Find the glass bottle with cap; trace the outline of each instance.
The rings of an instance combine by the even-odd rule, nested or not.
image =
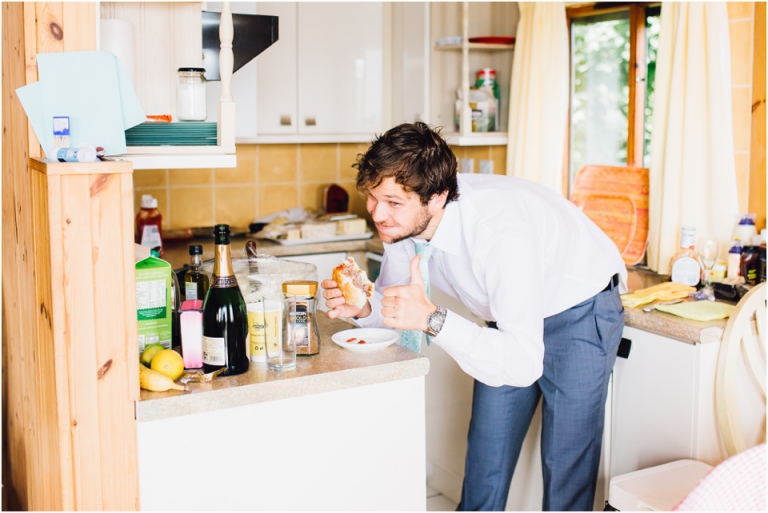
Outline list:
[[[204,76],[205,68],[184,67],[186,68],[178,68],[177,87],[177,116],[180,121],[205,121],[207,116],[206,107],[206,80]]]
[[[317,281],[307,280],[291,280],[283,283],[282,288],[285,294],[295,294],[297,303],[296,308],[294,334],[294,339],[296,343],[296,356],[309,356],[318,354],[320,342],[316,321],[316,296],[318,285]]]
[[[184,275],[185,287],[185,300],[205,299],[209,286],[209,280],[207,275],[201,272],[200,268],[202,264],[202,258],[203,250],[202,245],[189,245],[190,267]]]

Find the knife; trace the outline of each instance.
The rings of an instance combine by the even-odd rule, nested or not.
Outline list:
[[[644,307],[643,310],[646,314],[654,310],[659,306],[676,304],[681,302],[684,300],[682,299],[676,299],[678,300],[669,301],[665,302],[657,303]]]

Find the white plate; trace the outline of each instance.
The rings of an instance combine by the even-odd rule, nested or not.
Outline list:
[[[287,246],[291,245],[310,244],[315,243],[330,242],[354,240],[369,239],[373,236],[373,232],[369,231],[362,234],[344,235],[329,237],[309,239],[302,238],[289,240],[285,239],[265,238],[265,240],[269,240],[278,244]]]
[[[359,352],[368,352],[383,349],[399,340],[400,336],[397,331],[388,329],[370,328],[357,328],[338,332],[332,336],[333,342],[346,349]],[[356,341],[350,342],[346,341],[352,338],[359,340],[364,340],[366,344],[360,344]]]

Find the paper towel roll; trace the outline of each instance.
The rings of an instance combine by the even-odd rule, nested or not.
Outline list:
[[[134,48],[133,25],[130,21],[118,19],[100,19],[100,49],[115,54],[120,61],[126,74],[135,90],[136,86],[134,79]]]

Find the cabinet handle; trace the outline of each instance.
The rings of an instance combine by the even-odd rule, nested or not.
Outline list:
[[[290,115],[281,115],[280,118],[280,125],[283,126],[291,126],[292,123]]]
[[[305,120],[306,127],[307,126],[316,126],[316,121],[315,117],[307,117]]]
[[[617,357],[628,359],[630,353],[632,341],[626,338],[622,338],[618,347],[617,353]]]

